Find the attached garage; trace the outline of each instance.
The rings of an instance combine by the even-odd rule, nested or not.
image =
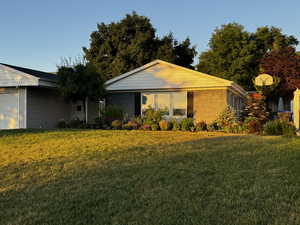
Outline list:
[[[65,102],[58,93],[57,88],[57,79],[56,75],[39,71],[4,64],[0,64],[0,129],[38,128],[54,128],[59,119],[64,119],[68,120],[70,117],[70,103]]]

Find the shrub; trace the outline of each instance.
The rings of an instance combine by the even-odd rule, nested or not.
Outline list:
[[[282,135],[282,125],[280,121],[278,120],[271,120],[273,121],[269,121],[263,126],[263,130],[264,134],[271,135]]]
[[[122,127],[122,121],[118,120],[114,120],[113,122],[112,120],[111,127],[114,129],[121,129]]]
[[[154,131],[160,130],[159,129],[159,125],[155,123],[154,122],[151,126],[151,130]]]
[[[172,130],[174,131],[178,131],[182,128],[181,127],[180,125],[181,125],[178,121],[174,119],[174,120],[171,121]]]
[[[266,108],[265,97],[257,98],[249,96],[247,99],[246,104],[244,111],[245,116],[254,118],[260,122],[261,126],[267,122],[269,115]]]
[[[256,118],[252,118],[254,119],[249,120],[246,125],[248,133],[260,133],[262,129],[262,125],[260,121]]]
[[[68,126],[68,125],[66,121],[64,120],[60,120],[57,124],[57,128],[61,129],[69,127]]]
[[[69,125],[70,128],[80,128],[82,123],[84,122],[82,121],[78,118],[73,118],[75,119],[70,120]]]
[[[159,123],[159,125],[160,129],[164,131],[171,130],[172,127],[170,122],[166,120],[161,120]]]
[[[107,125],[111,125],[112,121],[117,120],[118,120],[122,121],[124,118],[124,113],[122,109],[118,107],[113,105],[110,105],[106,107],[105,108],[101,113],[102,116],[104,121]]]
[[[296,133],[296,129],[294,125],[288,122],[277,120],[273,120],[266,123],[263,128],[264,134],[271,135],[282,135],[290,137],[295,135]]]
[[[140,116],[136,117],[133,119],[133,123],[134,122],[139,126],[137,127],[141,127],[144,123],[144,121],[142,117]]]
[[[284,136],[291,137],[296,135],[296,127],[292,124],[287,122],[283,122],[285,123],[282,123],[282,131],[284,132],[282,132]]]
[[[201,121],[197,123],[196,124],[196,131],[207,131],[207,125],[205,121]]]
[[[144,116],[143,121],[147,123],[154,123],[158,124],[162,119],[163,113],[161,110],[154,110],[153,108],[149,108],[144,112]]]
[[[181,130],[186,131],[191,131],[191,128],[192,130],[194,126],[194,122],[193,118],[185,118],[181,120],[180,124]]]
[[[123,125],[123,129],[130,130],[138,129],[139,126],[138,125],[135,121],[129,121],[129,122]]]
[[[207,130],[210,131],[215,131],[219,130],[218,123],[215,121],[207,125]]]
[[[234,131],[238,121],[235,110],[229,106],[225,108],[218,117],[218,118],[216,121],[218,127],[222,130],[226,132],[232,132]]]

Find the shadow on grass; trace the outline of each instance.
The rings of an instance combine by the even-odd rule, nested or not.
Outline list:
[[[172,144],[144,146],[137,146],[117,153],[124,155],[114,160],[113,152],[106,156],[113,159],[106,161],[97,152],[89,155],[76,164],[71,171],[64,171],[64,163],[74,160],[64,158],[31,164],[24,167],[17,165],[11,165],[2,170],[25,175],[27,170],[44,170],[61,174],[56,179],[50,182],[42,182],[37,178],[28,178],[24,188],[14,191],[0,192],[0,224],[154,224],[294,224],[299,224],[299,188],[300,178],[298,177],[300,153],[287,154],[286,152],[272,150],[278,145],[288,145],[291,140],[279,137],[266,139],[253,136],[231,136],[229,137],[213,137],[187,142]],[[288,161],[291,157],[295,158],[298,154],[298,161]]]

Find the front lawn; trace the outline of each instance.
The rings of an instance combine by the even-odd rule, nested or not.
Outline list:
[[[76,224],[165,225],[174,224],[183,225],[258,224],[300,224],[300,138],[294,138],[228,135],[215,133],[124,131],[94,131],[90,130],[42,131],[22,131],[0,132],[0,224],[24,225],[29,224]]]

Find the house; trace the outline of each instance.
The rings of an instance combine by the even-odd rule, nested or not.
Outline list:
[[[64,120],[68,121],[74,118],[84,119],[86,116],[83,109],[83,103],[79,102],[75,103],[67,102],[60,96],[58,89],[58,79],[55,74],[4,64],[0,64],[0,129],[34,128],[54,128],[57,124],[59,120]],[[88,101],[87,103],[87,117],[91,120],[98,116],[98,103]]]
[[[227,106],[232,106],[238,113],[242,109],[247,93],[243,88],[231,81],[220,78],[192,70],[159,60],[156,60],[141,67],[109,80],[105,83],[107,92],[106,105],[115,105],[121,107],[130,118],[142,114],[150,107],[162,110],[166,118],[176,118],[193,117],[196,122],[203,121],[209,123],[215,120],[218,116]]]

